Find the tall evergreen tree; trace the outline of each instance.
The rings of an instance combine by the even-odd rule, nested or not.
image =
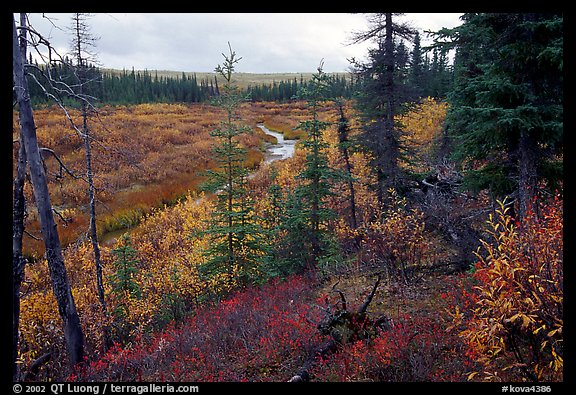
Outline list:
[[[265,244],[261,228],[257,225],[253,208],[246,186],[248,171],[245,163],[247,151],[239,145],[238,138],[241,134],[250,132],[250,128],[237,122],[238,116],[237,111],[240,104],[247,99],[232,82],[233,72],[237,63],[241,60],[229,46],[230,51],[229,55],[224,55],[224,64],[216,66],[216,72],[223,77],[225,83],[215,101],[216,105],[225,110],[226,119],[220,123],[220,127],[212,131],[211,135],[216,138],[219,144],[213,149],[219,166],[218,170],[208,172],[209,180],[204,187],[217,193],[217,205],[207,232],[213,240],[205,253],[207,260],[200,267],[201,273],[210,277],[224,274],[225,280],[223,286],[227,287],[233,282],[246,284],[257,281],[259,276],[259,265],[265,255]]]
[[[414,37],[414,44],[411,55],[411,65],[409,73],[409,79],[410,83],[414,90],[415,96],[420,97],[424,94],[425,80],[425,75],[424,62],[421,45],[420,36],[417,31]]]
[[[441,47],[435,47],[431,49],[432,53],[432,60],[426,72],[427,75],[425,87],[425,95],[428,96],[438,98],[444,98],[451,89],[452,84],[453,74],[448,64],[447,51]]]
[[[302,182],[288,198],[286,216],[284,223],[287,234],[285,242],[288,253],[288,264],[292,270],[298,270],[314,267],[322,258],[327,257],[330,253],[331,240],[327,225],[329,220],[334,217],[334,212],[326,205],[326,198],[331,195],[332,184],[338,176],[337,172],[329,167],[326,150],[328,144],[324,141],[323,132],[331,123],[319,119],[318,110],[320,105],[325,101],[329,86],[329,77],[323,72],[321,63],[317,72],[308,83],[306,87],[301,89],[300,97],[307,100],[307,105],[310,115],[310,119],[300,122],[298,128],[303,130],[307,133],[307,137],[302,143],[303,148],[306,152],[306,160],[304,168],[297,177]]]
[[[398,72],[406,60],[403,53],[397,52],[398,39],[411,40],[415,33],[414,29],[405,24],[398,24],[393,21],[395,13],[376,14],[369,19],[370,25],[367,32],[357,34],[354,39],[356,43],[372,40],[376,42],[377,47],[369,50],[369,58],[367,63],[363,64],[353,60],[354,71],[357,75],[360,83],[357,101],[364,123],[364,130],[359,142],[374,155],[372,163],[376,170],[378,181],[376,188],[379,203],[383,204],[386,190],[391,187],[398,187],[400,179],[400,169],[398,164],[401,148],[399,143],[401,130],[395,120],[395,116],[399,113],[401,106],[406,100],[407,94],[405,90],[400,89],[404,81],[402,74]]]
[[[563,125],[563,20],[562,14],[512,14],[498,13],[494,14],[464,14],[464,24],[459,27],[441,32],[443,39],[449,38],[447,45],[455,45],[457,49],[455,65],[456,72],[454,92],[450,95],[451,106],[448,117],[449,127],[455,144],[456,156],[464,167],[467,184],[476,189],[490,189],[495,197],[512,196],[518,199],[519,216],[523,217],[541,179],[546,179],[552,184],[562,177]]]

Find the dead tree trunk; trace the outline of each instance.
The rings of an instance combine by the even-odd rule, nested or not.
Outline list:
[[[78,81],[76,97],[77,96],[81,102],[82,116],[82,137],[84,141],[86,170],[86,179],[88,183],[89,212],[90,214],[89,233],[94,255],[97,291],[100,305],[104,318],[108,321],[108,314],[103,283],[101,256],[97,233],[96,220],[96,189],[94,183],[94,174],[92,168],[92,155],[90,130],[88,124],[88,117],[91,106],[85,97],[84,86],[88,83],[87,73],[88,59],[83,58],[83,51],[87,49],[85,47],[91,46],[94,39],[89,32],[86,21],[87,15],[79,13],[75,13],[73,17],[73,30],[74,34],[73,43],[73,47],[76,59],[76,67],[75,74]],[[109,333],[108,323],[103,324],[103,351],[106,352],[111,346],[111,339]]]
[[[518,184],[519,215],[521,219],[524,219],[532,203],[532,199],[536,195],[537,181],[536,153],[536,144],[528,132],[523,130],[520,134],[518,150],[518,165],[519,169]]]
[[[83,361],[84,337],[73,297],[71,291],[64,262],[58,233],[53,215],[47,182],[43,167],[37,140],[36,131],[25,72],[24,73],[23,57],[18,44],[17,26],[13,17],[13,71],[14,87],[19,107],[20,135],[29,167],[35,199],[40,219],[41,227],[52,284],[54,294],[58,304],[58,310],[64,326],[64,333],[70,364],[74,366]]]
[[[12,299],[13,305],[12,356],[13,370],[13,380],[18,381],[18,369],[16,361],[18,354],[20,307],[20,291],[22,282],[24,278],[25,266],[25,260],[22,255],[22,239],[24,231],[24,223],[25,205],[24,190],[26,159],[26,154],[22,143],[20,139],[20,143],[17,167],[17,173],[13,183],[14,184],[13,217],[13,295]]]
[[[334,284],[332,290],[340,295],[340,307],[333,312],[327,309],[325,318],[319,323],[318,328],[321,334],[330,336],[330,338],[314,348],[309,354],[303,365],[297,373],[288,382],[306,382],[310,380],[310,371],[318,359],[326,356],[337,351],[342,345],[369,337],[372,329],[376,327],[386,328],[389,320],[387,317],[381,317],[376,320],[372,320],[367,316],[366,312],[369,305],[373,299],[381,280],[381,276],[379,275],[371,291],[367,296],[361,307],[355,312],[350,312],[347,307],[347,303],[344,294],[335,288],[338,283]]]
[[[96,224],[96,204],[95,189],[91,161],[91,148],[89,136],[89,130],[87,124],[87,110],[84,104],[83,109],[83,120],[85,137],[86,163],[86,172],[88,183],[88,191],[90,211],[90,237],[93,249],[95,266],[98,299],[104,316],[108,321],[108,312],[105,298],[100,248],[98,240]],[[103,326],[103,351],[106,352],[111,346],[111,341],[107,322]]]
[[[26,165],[26,153],[20,137],[17,164],[17,172],[13,182],[14,187],[13,192],[13,289],[12,304],[13,302],[12,357],[13,381],[18,381],[18,366],[16,362],[18,354],[20,307],[20,291],[22,282],[24,278],[25,261],[22,255],[22,239],[24,231],[25,200],[24,193],[24,189]],[[26,37],[24,36],[20,43],[21,56],[25,59],[26,49]]]
[[[347,178],[350,200],[350,216],[352,229],[356,230],[358,227],[356,209],[356,205],[355,192],[352,171],[352,165],[350,161],[348,149],[350,144],[348,136],[349,131],[348,120],[344,112],[344,104],[340,101],[338,104],[339,115],[340,115],[338,130],[339,140],[339,147],[343,156],[348,179]],[[359,245],[359,240],[355,240],[357,249]]]

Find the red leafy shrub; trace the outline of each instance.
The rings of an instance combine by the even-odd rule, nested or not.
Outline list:
[[[322,360],[316,367],[312,373],[315,381],[392,381],[396,382],[415,381],[462,381],[465,377],[462,373],[462,357],[461,344],[455,336],[447,333],[440,318],[434,317],[401,315],[396,319],[392,321],[390,328],[378,331],[375,337],[346,344],[336,353]]]
[[[521,221],[516,221],[509,213],[503,202],[487,222],[487,240],[480,240],[481,246],[476,254],[478,259],[472,275],[462,281],[462,285],[473,282],[474,286],[470,291],[452,295],[453,301],[452,315],[454,328],[460,331],[460,335],[469,345],[469,353],[474,354],[479,364],[469,372],[469,379],[493,381],[563,381],[563,201],[558,194],[551,198],[536,198]],[[462,286],[454,288],[465,290]]]
[[[205,306],[198,309],[195,315],[178,326],[172,326],[146,340],[142,337],[133,344],[122,348],[116,346],[100,359],[88,365],[81,375],[81,380],[122,381],[284,381],[298,368],[317,339],[316,323],[319,319],[317,309],[311,309],[311,279],[304,276],[293,276],[282,282],[274,281],[261,288],[250,288],[238,293],[214,306]]]

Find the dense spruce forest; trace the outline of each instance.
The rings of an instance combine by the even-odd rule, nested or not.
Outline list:
[[[218,76],[197,78],[196,73],[188,73],[182,72],[180,76],[164,75],[155,71],[101,70],[90,63],[86,70],[85,92],[95,98],[95,105],[107,104],[122,105],[146,103],[190,103],[205,102],[220,94],[219,80]],[[428,97],[445,98],[452,80],[452,70],[447,58],[447,51],[435,48],[423,54],[417,33],[414,47],[411,51],[401,44],[396,50],[399,61],[396,66],[403,80],[398,82],[412,92],[413,97]],[[276,101],[281,102],[296,100],[299,91],[307,87],[307,79],[300,75],[289,80],[281,80],[245,86],[250,101]],[[70,84],[74,82],[74,66],[70,58],[66,57],[61,61],[47,67],[39,64],[30,57],[29,64],[34,66],[29,72],[40,82],[48,74],[51,79]],[[352,73],[335,73],[332,78],[328,95],[334,97],[352,98],[356,91],[357,77]],[[30,83],[30,95],[34,105],[53,103],[40,86]],[[67,104],[74,107],[75,101],[71,100]],[[53,87],[50,93],[56,93]]]
[[[47,38],[30,25],[26,14],[15,15],[13,25],[13,177],[12,376],[14,381],[147,382],[263,381],[480,382],[530,383],[533,392],[550,392],[564,381],[563,302],[563,15],[559,13],[463,13],[460,25],[430,33],[433,41],[422,47],[419,30],[392,13],[368,14],[366,31],[350,33],[352,42],[372,44],[365,59],[350,59],[347,73],[325,73],[321,58],[313,75],[239,85],[236,69],[249,54],[237,54],[230,42],[210,77],[182,72],[172,76],[150,71],[100,69],[88,48],[95,44],[88,14],[74,14],[71,20],[71,53],[59,57]],[[42,46],[50,49],[44,63],[32,58]]]

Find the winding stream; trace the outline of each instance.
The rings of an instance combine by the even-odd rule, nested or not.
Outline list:
[[[266,163],[270,163],[274,161],[279,160],[290,158],[294,155],[296,140],[286,140],[282,134],[277,132],[272,131],[262,124],[257,124],[257,126],[267,134],[272,136],[277,139],[277,144],[270,144],[266,149],[266,157],[264,161]]]
[[[266,149],[264,163],[268,163],[289,158],[294,156],[296,140],[288,140],[280,133],[270,130],[263,124],[257,124],[257,126],[267,134],[273,136],[277,139],[277,144],[272,144],[270,143],[266,144]],[[129,231],[129,228],[124,228],[102,234],[101,238],[101,242],[105,244],[111,244],[115,242],[119,236]],[[254,176],[253,172],[249,177]]]

